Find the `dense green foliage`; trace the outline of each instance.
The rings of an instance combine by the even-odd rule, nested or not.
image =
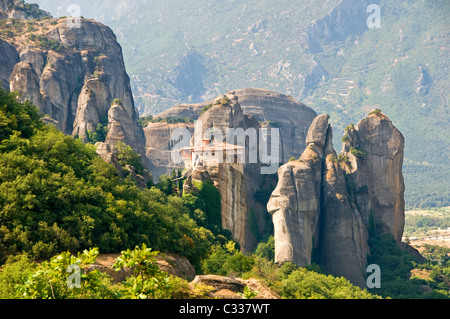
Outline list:
[[[193,181],[193,183],[199,191],[198,194],[200,198],[204,201],[206,217],[209,225],[213,226],[216,225],[221,225],[222,221],[221,218],[221,202],[220,193],[218,189],[213,185],[212,181],[206,181],[201,183]]]
[[[40,10],[38,5],[34,3],[29,3],[13,1],[8,3],[8,9],[11,10],[22,11],[26,13],[28,15],[34,18],[39,18],[42,14],[41,10]]]
[[[353,285],[346,279],[342,277],[337,278],[330,275],[329,276],[304,269],[299,269],[292,272],[287,278],[282,281],[282,294],[285,298],[306,299],[375,299],[377,298],[368,292]]]
[[[338,278],[333,276],[322,273],[318,265],[312,265],[305,268],[301,268],[290,262],[286,262],[281,265],[274,262],[273,258],[274,254],[274,240],[271,236],[266,243],[261,243],[256,249],[254,254],[245,255],[235,248],[234,242],[229,242],[224,245],[218,245],[214,246],[210,255],[203,263],[203,272],[207,274],[212,273],[227,276],[239,276],[243,278],[255,278],[265,283],[269,288],[278,293],[281,297],[289,299],[372,299],[380,297],[372,295],[372,294],[353,285],[343,277]]]
[[[39,121],[40,117],[35,108],[29,100],[22,104],[16,102],[16,97],[19,95],[15,93],[9,93],[3,90],[0,90],[0,141],[1,141],[8,137],[15,131],[20,132],[20,135],[24,138],[30,138],[35,129],[41,128],[44,125]]]
[[[275,240],[274,235],[270,236],[266,242],[262,242],[258,244],[256,249],[255,250],[255,254],[271,261],[275,261]]]
[[[123,287],[120,287],[118,292],[124,299],[144,299],[162,297],[160,294],[164,294],[169,288],[169,277],[166,273],[161,271],[157,265],[155,257],[158,253],[143,245],[142,248],[136,247],[133,251],[129,249],[122,251],[122,255],[118,257],[113,267],[117,270],[121,270],[126,267],[129,269],[133,269],[134,276],[128,277],[123,283]]]
[[[104,142],[106,138],[108,131],[108,124],[106,123],[98,123],[97,127],[96,128],[93,132],[88,130],[87,133],[87,138],[89,143],[94,144],[98,142]]]
[[[131,179],[120,179],[115,168],[101,159],[96,153],[94,147],[64,134],[40,122],[38,113],[30,103],[20,104],[15,102],[13,94],[0,91],[1,113],[0,146],[0,262],[4,262],[7,256],[25,251],[35,258],[48,258],[59,252],[67,250],[74,252],[96,246],[105,253],[114,252],[144,243],[155,249],[183,253],[195,264],[206,254],[214,237],[209,230],[198,226],[194,220],[190,218],[188,209],[183,206],[182,198],[171,194],[166,195],[157,188],[143,189],[138,188]],[[125,145],[120,153],[119,161],[140,167],[135,154]]]
[[[438,246],[426,245],[422,254],[428,260],[416,267],[421,271],[424,272],[429,276],[425,279],[414,276],[412,279],[418,284],[429,286],[433,290],[426,296],[429,298],[450,298],[450,248]]]
[[[200,298],[207,297],[208,288],[194,285],[194,289],[190,289],[187,281],[170,275],[158,268],[155,257],[159,252],[142,245],[132,250],[128,249],[124,251],[117,257],[113,267],[117,272],[126,268],[133,269],[133,273],[123,281],[114,284],[109,275],[91,267],[96,260],[99,254],[98,248],[86,250],[76,256],[72,255],[68,252],[63,252],[53,257],[48,261],[37,264],[24,255],[10,259],[0,274],[0,298],[5,299],[15,298],[38,299],[135,299]]]
[[[219,190],[215,187],[211,181],[199,182],[194,181],[194,185],[197,190],[184,192],[182,196],[183,203],[190,213],[190,217],[196,221],[198,225],[211,230],[220,244],[224,244],[233,238],[230,231],[222,228],[221,211],[221,199]]]
[[[143,163],[142,165],[141,155],[135,152],[130,146],[126,144],[121,141],[118,141],[115,145],[117,149],[118,153],[117,157],[118,159],[118,163],[121,167],[125,167],[127,165],[134,167],[136,173],[138,174],[142,174],[144,170]]]
[[[23,284],[27,279],[32,272],[36,269],[36,265],[33,260],[29,258],[26,254],[22,254],[24,255],[10,256],[6,263],[2,265],[2,269],[0,272],[0,299],[19,299],[24,297],[22,292],[16,288],[17,286]]]
[[[64,252],[56,256],[52,257],[49,261],[45,261],[35,266],[31,265],[28,276],[24,282],[17,285],[17,289],[21,292],[26,299],[93,299],[106,298],[113,295],[112,291],[107,289],[108,279],[106,275],[96,270],[88,271],[88,267],[94,263],[99,253],[98,249],[95,248],[90,250],[86,250],[74,256],[68,252]],[[72,282],[70,275],[77,272],[80,276],[78,284],[75,278]]]
[[[408,253],[402,250],[397,246],[393,237],[388,234],[369,239],[371,254],[368,258],[368,263],[380,265],[381,272],[381,288],[375,288],[371,289],[372,293],[387,297],[402,299],[433,298],[450,298],[449,287],[450,278],[449,277],[450,271],[447,257],[439,267],[433,268],[436,263],[430,262],[420,264]],[[417,279],[409,280],[411,271],[417,267],[419,269],[430,269],[430,265],[436,273],[435,279],[441,280],[437,282],[432,281],[426,282]],[[424,283],[428,285],[432,290],[425,292],[421,289]]]
[[[35,44],[45,50],[53,50],[58,52],[63,50],[65,48],[63,44],[60,42],[56,40],[47,38],[47,37],[39,35],[40,34],[37,35],[33,33],[32,33],[27,36],[30,40],[35,42]]]
[[[209,273],[221,275],[240,275],[245,272],[250,271],[252,267],[254,262],[251,256],[247,256],[235,248],[235,243],[231,241],[222,246],[218,245],[213,247],[212,252],[208,259],[205,260],[203,264],[203,270],[205,273]]]

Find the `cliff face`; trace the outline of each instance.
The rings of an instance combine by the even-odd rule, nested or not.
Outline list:
[[[313,120],[318,115],[311,108],[295,100],[289,96],[275,92],[260,89],[249,88],[233,91],[237,97],[244,113],[251,115],[254,118],[262,125],[268,124],[280,129],[280,136],[281,140],[280,151],[280,162],[285,163],[293,156],[298,158],[306,147],[305,141],[308,128]]]
[[[2,89],[9,89],[9,77],[12,72],[14,67],[19,61],[19,56],[17,52],[14,47],[4,40],[0,39],[0,52],[3,52],[0,56],[0,80],[2,83]]]
[[[346,132],[344,152],[337,156],[332,144],[332,131],[326,115],[320,115],[315,118],[308,132],[307,139],[308,146],[298,161],[290,161],[278,170],[279,182],[268,203],[268,210],[273,216],[275,231],[275,254],[277,262],[292,261],[302,267],[316,261],[332,274],[345,277],[361,287],[365,285],[364,275],[367,262],[369,230],[373,236],[389,232],[400,243],[404,224],[404,214],[402,166],[404,141],[402,135],[384,114],[375,114],[367,117]]]
[[[323,114],[316,117],[310,127],[307,137],[308,146],[303,153],[299,160],[291,161],[279,168],[278,175],[279,181],[269,200],[267,207],[273,218],[275,233],[275,248],[276,260],[280,262],[287,261],[292,261],[299,265],[310,265],[313,250],[318,244],[318,230],[320,214],[320,204],[322,200],[321,184],[322,178],[322,161],[328,141],[328,133],[329,127],[327,115]]]
[[[240,164],[230,163],[220,158],[221,163],[204,163],[199,169],[205,170],[220,192],[221,200],[222,227],[231,231],[235,239],[240,243],[241,247],[244,251],[250,251],[256,243],[255,237],[250,230],[249,220],[250,218],[250,199],[253,195],[255,185],[259,185],[261,176],[259,171],[260,163],[251,163],[248,161]],[[217,99],[210,108],[202,113],[195,124],[194,134],[191,140],[191,145],[196,146],[200,146],[204,136],[209,134],[214,127],[214,141],[221,143],[226,141],[226,136],[228,129],[232,128],[236,129],[241,127],[244,131],[250,128],[258,130],[258,122],[243,112],[236,95],[230,93]],[[245,152],[248,157],[251,150],[250,145],[246,145]]]
[[[185,123],[169,124],[166,122],[160,122],[156,123],[150,123],[144,128],[145,140],[145,152],[146,156],[151,162],[151,170],[154,181],[156,184],[158,182],[161,175],[170,175],[173,169],[184,170],[184,163],[174,163],[172,159],[172,150],[175,145],[181,141],[179,140],[172,140],[175,131],[178,130],[187,129],[192,135],[194,130],[192,123]]]
[[[193,169],[191,176],[186,181],[184,187],[184,191],[188,190],[193,191],[192,181],[196,181],[203,182],[207,180],[212,181],[215,187],[219,190],[221,205],[221,224],[224,229],[230,230],[234,239],[240,244],[242,251],[251,251],[256,243],[255,238],[251,231],[249,223],[249,216],[250,210],[249,200],[247,196],[247,184],[245,180],[243,172],[231,164],[225,163],[221,164],[197,167]]]
[[[351,163],[350,177],[355,189],[354,196],[355,202],[358,206],[366,223],[372,227],[371,231],[377,234],[391,233],[399,244],[401,242],[404,226],[404,212],[405,208],[404,195],[405,188],[402,171],[404,152],[404,137],[386,116],[380,113],[375,113],[362,120],[355,126],[349,129],[345,134],[344,140],[348,140],[343,145],[343,153],[347,155]]]
[[[342,276],[349,279],[355,284],[361,287],[365,287],[365,272],[367,265],[367,256],[370,250],[368,245],[369,233],[358,207],[354,202],[347,186],[345,165],[339,162],[330,142],[325,155],[325,161],[323,169],[322,186],[322,191],[323,197],[321,211],[321,220],[319,230],[319,244],[317,250],[317,256],[320,263],[328,272]],[[329,128],[329,136],[328,141],[331,141],[331,128]]]
[[[145,142],[143,131],[137,125],[138,114],[135,108],[130,86],[130,81],[125,69],[121,48],[111,30],[100,23],[91,20],[81,19],[79,27],[68,19],[52,19],[46,15],[47,18],[33,21],[26,29],[23,20],[6,20],[13,35],[9,37],[2,37],[0,44],[2,51],[2,65],[0,69],[0,77],[5,87],[20,93],[22,99],[28,98],[46,115],[48,120],[64,133],[78,136],[86,142],[88,138],[88,131],[94,132],[99,123],[110,126],[109,141],[121,139],[141,154],[145,154],[144,149]],[[120,106],[110,107],[115,99],[120,99]],[[40,17],[45,13],[39,14],[36,8],[29,12]],[[116,131],[117,123],[121,123],[121,128]],[[13,13],[9,9],[8,17]]]

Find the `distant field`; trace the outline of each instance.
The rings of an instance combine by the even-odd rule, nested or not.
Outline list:
[[[426,244],[444,246],[450,248],[450,207],[441,207],[443,208],[438,208],[415,210],[405,212],[405,220],[404,241],[409,240],[411,244],[416,247]]]

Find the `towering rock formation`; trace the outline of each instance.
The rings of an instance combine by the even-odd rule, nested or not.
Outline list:
[[[110,130],[106,143],[121,140],[145,157],[145,139],[142,129],[137,125],[138,114],[135,108],[130,85],[130,80],[126,72],[121,47],[111,29],[93,20],[83,19],[76,21],[70,18],[52,19],[48,13],[40,10],[37,5],[26,4],[22,1],[1,1],[0,14],[6,18],[27,19],[39,19],[28,22],[28,28],[22,20],[5,20],[13,36],[0,38],[1,57],[0,78],[5,88],[21,93],[21,99],[30,99],[46,116],[46,120],[54,124],[61,132],[78,136],[88,142],[88,131],[94,132],[98,124],[109,125]]]
[[[4,40],[0,39],[0,52],[2,53],[0,56],[0,80],[2,83],[2,88],[9,90],[9,77],[12,72],[14,67],[19,61],[19,56],[15,48],[10,44]]]
[[[354,199],[367,225],[371,225],[371,231],[375,234],[389,233],[393,235],[396,241],[400,244],[403,232],[405,216],[404,211],[405,207],[404,196],[405,189],[402,171],[404,152],[404,138],[401,133],[384,114],[377,110],[354,126],[350,126],[344,135],[343,153],[348,156],[351,164],[350,176],[354,191]]]
[[[184,169],[183,166],[176,167],[171,161],[171,152],[175,142],[171,138],[172,132],[178,128],[187,128],[193,135],[195,131],[202,135],[212,128],[220,131],[225,141],[227,129],[232,128],[246,130],[250,128],[257,132],[261,128],[277,128],[280,132],[280,148],[279,159],[282,163],[292,156],[300,156],[306,146],[305,141],[307,129],[316,115],[313,110],[289,97],[275,92],[257,89],[243,89],[229,92],[225,95],[204,103],[187,105],[178,105],[156,116],[168,119],[187,117],[196,122],[195,127],[193,123],[185,123],[171,124],[158,122],[149,124],[145,127],[147,156],[153,160],[156,172],[152,175],[167,174],[174,168]],[[259,156],[255,163],[250,163],[249,155],[257,154],[259,145],[250,151],[247,144],[246,149],[247,158],[241,168],[229,163],[200,168],[207,171],[208,175],[215,183],[221,194],[222,220],[222,227],[231,230],[235,238],[240,244],[244,251],[249,251],[254,248],[257,243],[256,238],[263,233],[267,225],[265,201],[254,196],[270,179],[261,175],[261,165]],[[196,139],[195,135],[190,144],[198,146],[201,141],[201,137]],[[223,98],[228,101],[222,103]]]
[[[244,113],[249,114],[259,122],[262,126],[269,125],[280,129],[280,136],[281,140],[280,151],[280,162],[285,163],[293,156],[297,158],[301,155],[306,146],[305,140],[308,129],[314,119],[317,115],[314,110],[290,97],[280,93],[266,90],[251,88],[235,90],[234,93],[237,97]]]
[[[320,206],[322,199],[321,183],[322,179],[322,161],[324,157],[326,145],[331,142],[327,140],[329,127],[327,114],[323,114],[316,117],[311,125],[307,135],[307,141],[308,145],[299,160],[291,161],[279,168],[278,175],[279,181],[270,198],[267,208],[272,215],[275,229],[275,253],[277,262],[292,261],[301,266],[311,264],[313,250],[318,244],[318,230],[320,214]]]
[[[112,104],[108,112],[108,133],[105,140],[105,143],[113,145],[118,141],[121,141],[128,145],[133,146],[134,150],[140,154],[145,154],[145,137],[142,130],[137,124],[137,115],[135,112],[131,112],[123,105],[121,100],[115,99]]]
[[[348,278],[355,284],[361,287],[365,287],[365,273],[367,265],[367,256],[369,252],[368,242],[369,236],[368,230],[359,210],[353,201],[348,189],[345,176],[347,167],[345,162],[338,160],[336,153],[331,145],[332,135],[332,129],[329,127],[327,141],[328,145],[325,156],[325,162],[323,170],[322,189],[323,196],[321,210],[321,217],[319,239],[319,243],[317,251],[317,260],[328,272]]]
[[[176,131],[179,130],[187,129],[191,135],[194,132],[193,123],[178,123],[170,124],[164,121],[162,122],[149,123],[144,129],[145,139],[145,152],[146,156],[151,162],[151,170],[154,181],[156,184],[158,182],[161,175],[170,175],[173,169],[182,170],[184,169],[184,163],[177,163],[172,160],[172,151],[175,145],[182,141],[180,139],[173,139]]]
[[[248,251],[252,249],[256,243],[255,238],[250,229],[249,221],[250,211],[249,199],[253,196],[254,189],[249,185],[258,185],[261,177],[260,170],[260,162],[252,163],[247,160],[243,163],[231,163],[226,159],[219,157],[219,163],[214,161],[210,162],[204,161],[200,167],[194,167],[194,170],[205,170],[220,192],[221,200],[222,227],[231,231],[234,237],[240,244],[244,251]],[[195,147],[201,146],[203,137],[211,135],[216,143],[221,144],[227,141],[227,134],[229,129],[241,129],[245,131],[248,129],[254,129],[255,134],[259,127],[258,122],[248,115],[244,114],[238,101],[238,97],[231,93],[218,98],[210,107],[202,113],[195,124],[194,134],[191,140],[191,145]],[[245,147],[246,157],[250,156],[251,148],[248,141]]]
[[[327,115],[320,115],[314,119],[308,132],[306,141],[308,145],[299,160],[289,162],[279,168],[279,182],[268,203],[268,211],[272,214],[275,228],[275,253],[277,262],[292,261],[302,267],[316,261],[332,274],[345,277],[361,287],[365,286],[365,268],[367,263],[369,231],[373,236],[389,232],[400,243],[404,224],[404,212],[402,167],[404,142],[403,137],[386,116],[376,111],[361,121],[355,126],[350,126],[346,132],[343,153],[337,156],[332,145],[332,128],[328,125]]]

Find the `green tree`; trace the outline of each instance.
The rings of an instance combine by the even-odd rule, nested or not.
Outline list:
[[[33,272],[36,267],[35,263],[30,257],[25,254],[22,255],[10,256],[4,265],[2,271],[0,271],[0,299],[20,299],[24,297],[22,293],[16,287],[21,285],[25,282],[29,275]]]
[[[95,246],[105,253],[116,253],[126,248],[145,243],[154,249],[181,253],[189,258],[192,263],[199,267],[200,261],[208,253],[215,236],[210,231],[200,226],[189,216],[189,212],[180,198],[166,195],[156,188],[140,189],[130,178],[121,178],[117,169],[100,158],[97,154],[94,146],[65,135],[54,128],[42,123],[35,107],[28,103],[17,103],[14,95],[0,91],[2,121],[0,147],[0,264],[4,263],[8,256],[26,251],[34,258],[46,259],[65,251],[75,252]],[[121,165],[135,165],[139,169],[139,156],[125,145],[120,152]]]
[[[222,223],[221,216],[221,198],[219,190],[215,187],[212,181],[206,181],[204,182],[194,182],[194,186],[195,185],[199,191],[199,197],[204,201],[205,205],[205,211],[207,218],[208,224],[212,227],[216,226],[221,227]]]
[[[282,281],[281,293],[284,298],[295,299],[375,299],[380,298],[351,284],[349,281],[342,277],[337,278],[330,275],[319,274],[315,272],[309,271],[303,268],[299,268],[291,273],[287,278]]]
[[[232,273],[236,275],[242,274],[251,270],[254,264],[254,259],[250,256],[246,256],[235,247],[236,244],[232,241],[228,241],[225,245],[215,245],[212,249],[212,253],[208,258],[204,260],[203,265],[203,271],[206,273],[210,273],[222,275],[228,275]]]
[[[137,174],[142,174],[144,169],[142,163],[141,155],[137,153],[128,145],[121,141],[118,141],[115,145],[118,151],[118,162],[123,169],[126,165],[128,165],[133,166]]]
[[[51,258],[50,261],[45,261],[38,265],[35,271],[29,274],[23,285],[19,285],[19,289],[26,298],[37,299],[73,299],[96,298],[105,298],[112,297],[113,293],[107,288],[109,284],[104,285],[109,279],[97,270],[88,270],[89,266],[95,262],[99,252],[97,248],[83,251],[76,256],[71,255],[69,252],[64,252]],[[71,267],[80,270],[79,275],[79,284],[70,281],[70,271]]]
[[[259,243],[255,251],[255,254],[268,259],[269,260],[273,261],[275,258],[275,242],[274,237],[273,235],[268,238],[267,242],[265,242]]]
[[[140,247],[136,246],[134,250],[127,249],[126,251],[122,251],[121,256],[119,256],[113,266],[118,272],[126,267],[133,270],[134,276],[129,277],[123,282],[119,290],[120,297],[126,299],[144,299],[155,298],[163,294],[169,290],[169,278],[168,274],[160,270],[157,264],[155,257],[158,253],[157,251],[153,251],[144,244]]]

